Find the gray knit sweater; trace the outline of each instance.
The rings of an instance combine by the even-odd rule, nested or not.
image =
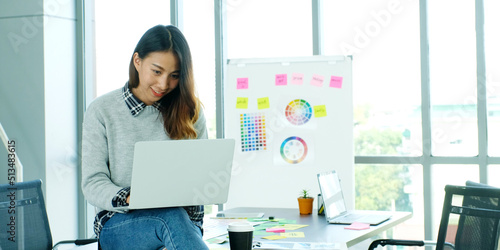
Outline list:
[[[134,147],[136,142],[143,141],[149,141],[170,140],[163,127],[163,119],[156,107],[148,106],[136,116],[132,115],[122,96],[122,90],[118,89],[96,99],[91,103],[86,112],[83,124],[82,143],[82,187],[84,195],[89,203],[97,207],[100,211],[105,210],[119,212],[125,212],[128,207],[112,207],[112,200],[122,188],[130,187]],[[198,134],[198,139],[207,139],[206,122],[202,108],[200,108],[199,117],[194,126]]]

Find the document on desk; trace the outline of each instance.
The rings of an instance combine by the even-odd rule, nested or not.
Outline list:
[[[322,249],[339,250],[343,249],[339,243],[324,243],[304,242],[261,242],[260,246],[254,246],[254,249],[270,249],[268,250],[275,249]]]
[[[246,218],[244,219],[251,218],[262,218],[264,215],[264,213],[258,213],[260,212],[252,213],[231,213],[225,212],[221,211],[223,212],[218,212],[216,216],[218,218],[224,218],[235,219],[239,219]]]

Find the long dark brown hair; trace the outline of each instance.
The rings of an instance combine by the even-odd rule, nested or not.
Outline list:
[[[135,49],[133,54],[138,53],[139,58],[143,59],[153,52],[171,52],[178,58],[180,69],[178,86],[160,100],[160,112],[163,118],[164,128],[170,138],[175,139],[197,138],[197,134],[194,125],[198,118],[200,106],[199,100],[196,95],[193,74],[192,59],[189,46],[184,36],[177,27],[170,25],[165,26],[161,25],[157,25],[146,32],[139,41]],[[132,56],[129,68],[129,85],[130,89],[138,87],[139,83],[139,75],[134,65]]]

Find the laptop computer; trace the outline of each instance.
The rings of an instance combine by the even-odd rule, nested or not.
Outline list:
[[[371,214],[369,210],[357,211],[347,211],[340,182],[337,172],[334,170],[327,172],[317,174],[318,181],[324,204],[324,208],[326,220],[330,223],[337,224],[350,224],[357,222],[373,225],[377,225],[387,220],[391,217],[389,214],[385,214],[375,213],[378,212],[373,210]]]
[[[139,142],[135,143],[130,196],[129,209],[143,209],[165,207],[173,207],[197,205],[222,204],[227,201],[232,168],[235,143],[234,139],[199,139],[197,140],[180,140]]]

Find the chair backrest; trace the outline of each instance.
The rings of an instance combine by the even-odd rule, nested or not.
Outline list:
[[[43,194],[41,188],[41,179],[32,181],[15,183],[14,185],[4,184],[0,185],[0,249],[4,250],[19,249],[52,249],[52,239],[44,201]]]
[[[498,245],[498,239],[500,215],[500,189],[489,186],[483,184],[468,182],[466,186],[459,186],[447,185],[445,188],[445,198],[443,208],[436,249],[443,249],[443,245],[445,241],[451,241],[457,250],[475,249],[488,250],[496,250]]]

